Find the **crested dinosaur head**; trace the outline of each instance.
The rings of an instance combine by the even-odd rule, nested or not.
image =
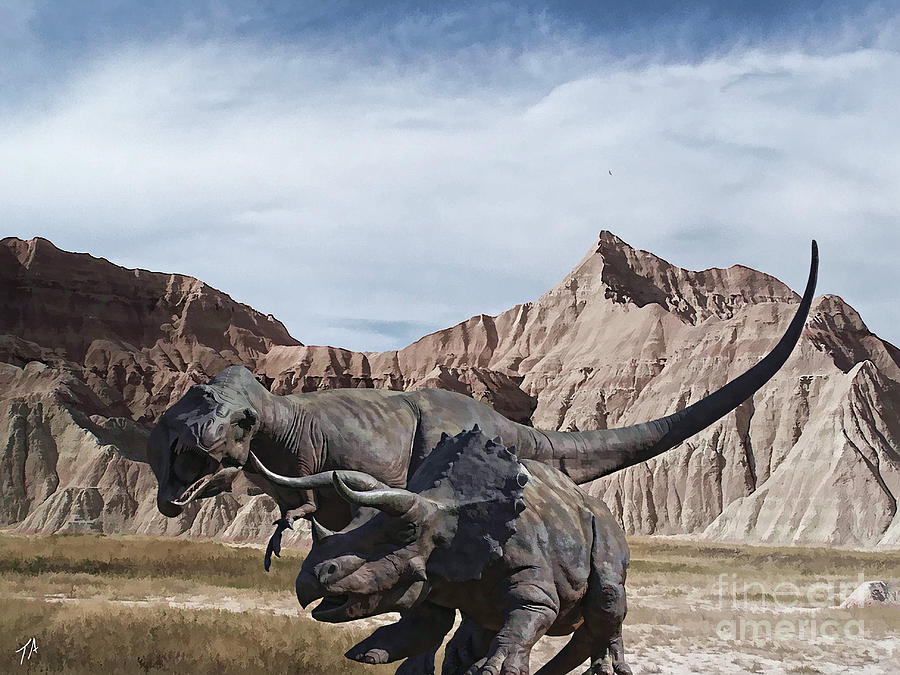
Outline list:
[[[242,367],[229,367],[208,384],[192,386],[183,397],[163,414],[151,434],[148,446],[148,458],[158,482],[157,506],[161,513],[170,517],[178,515],[189,502],[230,490],[233,479],[248,459],[250,443],[259,425],[258,416],[243,385],[249,378],[259,387],[251,373]]]
[[[296,580],[297,598],[304,607],[321,598],[311,615],[320,621],[341,622],[410,608],[426,598],[432,585],[440,580],[462,581],[479,578],[486,565],[503,555],[503,547],[514,531],[516,518],[525,508],[523,494],[530,475],[507,448],[487,438],[476,428],[453,437],[444,437],[409,482],[408,490],[377,485],[361,491],[350,487],[342,471],[332,472],[334,490],[358,509],[350,525],[338,532],[330,532],[313,522],[313,545]]]

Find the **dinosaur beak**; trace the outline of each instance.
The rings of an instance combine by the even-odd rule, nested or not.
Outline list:
[[[295,587],[298,600],[301,606],[305,608],[314,601],[325,596],[316,576],[309,572],[301,571],[296,580]]]

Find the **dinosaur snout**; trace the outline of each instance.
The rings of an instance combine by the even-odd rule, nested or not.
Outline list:
[[[305,608],[314,601],[324,596],[324,590],[315,575],[306,571],[301,571],[296,580],[295,587],[298,600],[301,606]]]
[[[313,573],[319,582],[323,587],[327,587],[350,575],[361,567],[365,561],[361,558],[354,555],[344,556],[324,561],[313,568]]]
[[[201,426],[201,428],[194,430],[200,446],[208,450],[212,449],[221,444],[225,439],[226,425],[224,421],[214,419]]]
[[[338,578],[339,567],[337,563],[332,561],[325,563],[318,568],[317,573],[319,581],[323,586],[327,585]]]

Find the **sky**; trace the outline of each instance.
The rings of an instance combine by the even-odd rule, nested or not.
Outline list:
[[[327,2],[13,2],[0,3],[0,236],[46,237],[61,248],[101,256],[123,266],[189,274],[280,320],[301,342],[375,351],[402,347],[429,332],[540,297],[578,263],[604,229],[683,268],[702,269],[742,264],[767,272],[801,291],[808,271],[809,239],[818,239],[821,258],[818,292],[838,294],[859,311],[871,331],[900,345],[900,6],[885,2]]]

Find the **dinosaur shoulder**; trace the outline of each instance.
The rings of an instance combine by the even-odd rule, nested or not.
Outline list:
[[[571,478],[554,467],[535,460],[525,459],[522,462],[534,478],[535,486],[538,490],[551,494],[568,503],[585,504],[588,496],[584,490],[575,484]]]

